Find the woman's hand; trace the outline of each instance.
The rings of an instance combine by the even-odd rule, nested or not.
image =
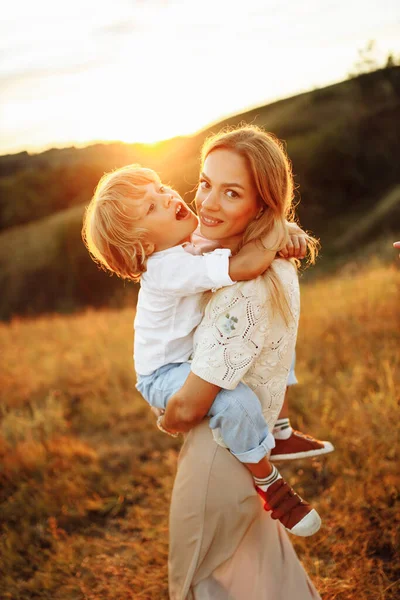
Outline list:
[[[155,407],[151,407],[151,410],[156,417],[157,418],[165,413],[165,411],[164,409],[160,409]]]
[[[151,410],[156,417],[157,419],[157,427],[162,431],[176,438],[179,432],[169,431],[171,430],[166,429],[166,428],[163,422],[164,419],[160,418],[164,416],[166,410],[153,407],[151,407]]]
[[[165,413],[162,422],[163,427],[170,432],[186,432],[202,421],[207,414],[216,396],[221,388],[202,379],[191,371],[185,382],[180,390],[173,395],[168,401]]]

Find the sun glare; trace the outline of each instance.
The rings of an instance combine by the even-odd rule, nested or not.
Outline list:
[[[221,42],[228,43],[229,34],[238,24],[238,14],[213,6],[213,13],[220,25],[194,23],[191,8],[173,4],[162,10],[154,3],[142,3],[139,15],[134,21],[114,18],[114,29],[104,25],[104,14],[97,27],[81,21],[79,31],[74,28],[78,43],[70,45],[71,23],[76,23],[72,17],[62,25],[59,20],[50,23],[38,21],[41,45],[34,43],[38,34],[30,25],[19,33],[23,43],[26,36],[34,51],[28,55],[33,67],[18,71],[18,57],[10,64],[15,70],[15,76],[7,79],[0,107],[2,135],[2,149],[13,151],[74,144],[83,145],[96,140],[119,140],[130,143],[139,142],[151,144],[177,136],[190,134],[229,115],[316,87],[320,87],[342,79],[357,57],[357,47],[364,46],[364,34],[355,34],[348,24],[341,43],[331,47],[323,38],[320,27],[314,34],[311,24],[302,35],[311,34],[307,44],[300,36],[292,42],[296,47],[281,40],[280,28],[265,18],[261,30],[256,23],[247,22],[240,38],[240,43],[230,44],[228,52],[221,63]],[[379,34],[374,35],[383,53],[398,46],[398,24],[390,27],[381,25]],[[263,27],[268,31],[268,47],[273,48],[280,60],[266,60],[265,34]],[[294,18],[283,13],[276,17],[278,24],[292,23]]]

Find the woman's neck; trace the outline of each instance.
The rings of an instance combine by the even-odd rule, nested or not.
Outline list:
[[[241,244],[243,237],[242,235],[236,235],[238,236],[233,236],[228,238],[220,239],[222,240],[217,240],[218,246],[215,247],[225,248],[229,248],[231,251],[233,256],[236,252],[237,252]]]
[[[228,248],[231,250],[232,254],[236,253],[242,241],[242,235],[235,236],[228,238],[221,239],[211,240],[202,236],[199,229],[197,229],[192,236],[192,241],[196,247],[198,247],[201,252],[210,252],[215,249],[220,248]]]

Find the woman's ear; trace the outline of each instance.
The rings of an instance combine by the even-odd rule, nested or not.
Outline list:
[[[257,220],[262,216],[264,212],[264,208],[262,207],[261,207],[257,214],[255,218],[255,220]]]

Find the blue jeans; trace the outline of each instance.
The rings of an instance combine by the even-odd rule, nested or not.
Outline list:
[[[234,390],[221,390],[217,395],[208,413],[210,419],[209,424],[211,429],[219,428],[225,443],[235,457],[243,463],[258,463],[275,445],[274,438],[270,432],[263,416],[260,402],[257,396],[248,386],[241,382]],[[190,364],[185,362],[168,364],[161,367],[151,374],[144,376],[138,375],[136,387],[148,403],[153,407],[165,409],[168,401],[184,384],[191,370]]]

